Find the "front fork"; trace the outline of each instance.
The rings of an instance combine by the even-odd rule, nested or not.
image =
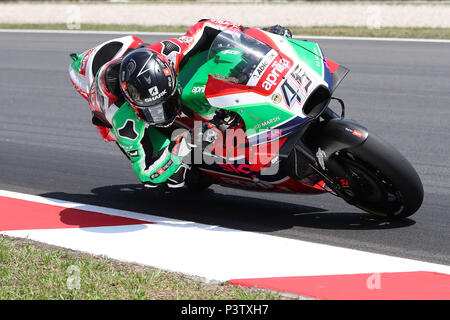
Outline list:
[[[316,175],[320,177],[324,182],[328,188],[332,190],[335,194],[342,198],[346,201],[350,203],[353,197],[347,193],[344,189],[341,183],[337,182],[335,177],[345,177],[346,173],[343,167],[339,165],[336,161],[332,160],[326,161],[326,165],[320,163],[318,157],[313,154],[310,149],[303,145],[296,144],[295,149],[300,152],[303,157],[307,162],[309,167],[313,169]],[[332,176],[329,174],[332,173]]]
[[[321,116],[324,120],[315,128],[312,135],[309,135],[310,140],[305,143],[301,136],[297,141],[294,147],[303,157],[308,164],[332,191],[349,203],[354,199],[353,194],[348,192],[348,180],[350,178],[345,170],[333,156],[339,151],[354,147],[363,143],[368,137],[368,130],[364,127],[352,120],[340,117],[329,108],[327,107],[324,111]]]

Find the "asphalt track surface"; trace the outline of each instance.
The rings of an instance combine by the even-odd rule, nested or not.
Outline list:
[[[352,70],[335,94],[346,101],[348,117],[361,123],[399,149],[411,162],[421,176],[425,190],[424,203],[417,213],[404,221],[392,223],[383,222],[331,195],[310,196],[257,193],[215,186],[199,194],[176,193],[162,196],[143,191],[128,162],[113,143],[104,143],[90,122],[90,114],[87,104],[74,89],[68,78],[69,53],[83,51],[115,36],[105,34],[1,33],[0,38],[0,189],[151,214],[155,215],[321,243],[437,263],[450,265],[450,107],[450,43],[344,40],[319,40],[325,55]],[[142,39],[147,42],[162,40],[163,36],[142,35]]]

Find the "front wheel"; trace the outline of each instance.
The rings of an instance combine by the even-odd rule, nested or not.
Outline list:
[[[423,186],[417,173],[408,161],[393,147],[370,133],[367,140],[360,145],[336,152],[329,160],[339,167],[339,174],[331,172],[341,186],[341,190],[345,193],[348,202],[368,212],[391,219],[400,219],[413,215],[420,207],[423,200]]]

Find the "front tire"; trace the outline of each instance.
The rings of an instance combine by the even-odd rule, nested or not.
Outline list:
[[[412,215],[420,208],[424,195],[422,183],[417,173],[410,163],[394,147],[370,133],[365,142],[360,145],[337,152],[330,159],[340,167],[339,174],[336,178],[343,190],[350,198],[348,202],[368,212],[390,219],[401,219]]]

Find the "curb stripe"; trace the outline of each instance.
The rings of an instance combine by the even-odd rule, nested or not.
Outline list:
[[[450,275],[433,272],[420,272],[413,272],[377,273],[371,274],[336,275],[322,276],[290,277],[272,278],[246,279],[238,279],[230,280],[229,283],[247,287],[258,287],[273,290],[292,293],[318,299],[345,300],[444,300],[450,299]]]
[[[104,256],[127,262],[137,263],[216,281],[227,281],[231,284],[269,289],[322,299],[450,299],[450,266],[396,257],[298,240],[174,219],[153,215],[89,205],[0,190],[0,234],[29,239],[75,250]]]
[[[0,231],[26,230],[33,229],[48,229],[71,228],[99,227],[104,226],[117,226],[143,224],[147,224],[151,222],[128,218],[103,214],[101,213],[40,203],[0,196]]]

